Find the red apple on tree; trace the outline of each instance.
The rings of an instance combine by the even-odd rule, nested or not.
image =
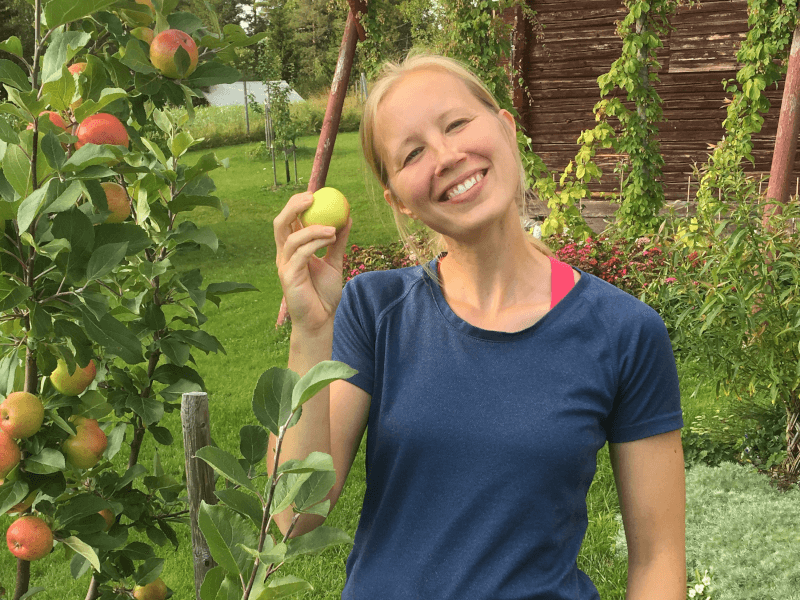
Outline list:
[[[150,61],[164,76],[175,79],[188,76],[196,69],[198,61],[198,50],[196,44],[190,35],[178,29],[167,29],[156,35],[150,46]],[[184,73],[180,71],[174,59],[178,47],[183,47],[190,57],[190,64]]]
[[[160,577],[154,581],[143,586],[136,586],[134,589],[133,595],[136,600],[165,600],[168,592],[167,587]]]
[[[86,367],[82,368],[77,364],[75,370],[71,375],[66,363],[63,359],[59,359],[56,368],[50,376],[50,380],[55,388],[64,395],[79,395],[89,386],[96,376],[96,367],[94,361],[90,360]]]
[[[107,438],[104,432],[100,429],[97,420],[78,416],[70,419],[75,424],[77,433],[64,441],[62,448],[68,463],[77,468],[89,469],[95,466],[99,461],[107,447]]]
[[[29,561],[34,561],[44,557],[52,551],[54,538],[51,529],[44,520],[34,516],[24,516],[13,522],[6,532],[7,545],[12,554],[18,558]]]
[[[104,182],[101,185],[106,194],[106,198],[108,207],[112,214],[106,219],[105,223],[120,223],[126,220],[131,214],[131,207],[129,199],[125,189],[122,185],[112,182]]]
[[[21,460],[21,452],[16,442],[4,431],[0,428],[0,478],[6,477],[17,465]]]
[[[77,150],[87,143],[119,145],[129,148],[129,140],[127,131],[121,121],[113,115],[106,113],[96,113],[85,118],[78,126],[75,135],[79,138],[75,145]]]
[[[38,397],[26,392],[12,392],[0,404],[0,428],[12,438],[25,439],[35,434],[42,427],[44,416],[44,407]]]

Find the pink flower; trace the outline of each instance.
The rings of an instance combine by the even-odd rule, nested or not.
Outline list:
[[[669,278],[664,279],[664,283],[672,283],[676,281],[677,281],[677,279],[673,277],[669,277]]]

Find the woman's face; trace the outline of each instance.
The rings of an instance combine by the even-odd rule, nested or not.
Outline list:
[[[378,143],[388,174],[389,188],[383,193],[388,202],[396,201],[403,213],[420,220],[433,230],[453,239],[460,239],[477,234],[492,223],[513,218],[518,223],[517,209],[514,199],[519,183],[518,166],[511,148],[515,127],[513,116],[503,109],[497,115],[474,97],[460,79],[444,71],[426,70],[411,73],[403,77],[379,104],[375,126],[378,133]]]

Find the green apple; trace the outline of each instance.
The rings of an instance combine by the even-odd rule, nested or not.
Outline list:
[[[136,586],[134,589],[133,595],[136,600],[165,600],[168,592],[167,587],[160,577],[154,581],[143,586]]]
[[[70,420],[75,424],[77,433],[63,442],[63,451],[69,464],[78,468],[88,469],[94,467],[99,461],[107,447],[107,437],[98,424],[97,420],[80,417],[71,417]]]
[[[70,374],[67,364],[63,359],[59,359],[56,368],[50,376],[50,380],[55,388],[64,395],[80,395],[89,385],[93,381],[96,374],[96,368],[93,360],[90,360],[87,366],[82,368],[77,364],[74,373]]]
[[[44,416],[44,406],[37,396],[26,392],[12,392],[0,404],[0,429],[4,430],[10,437],[17,439],[25,439],[35,434],[42,427]]]
[[[325,187],[314,192],[312,205],[300,215],[299,219],[304,227],[311,225],[322,225],[335,227],[337,232],[342,230],[346,225],[349,217],[350,207],[346,197],[335,188]]]

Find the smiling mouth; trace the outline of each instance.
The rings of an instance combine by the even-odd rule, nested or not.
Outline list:
[[[451,189],[441,197],[440,202],[448,201],[458,197],[465,193],[484,178],[488,171],[488,169],[486,169],[478,173],[477,173],[465,181]]]

